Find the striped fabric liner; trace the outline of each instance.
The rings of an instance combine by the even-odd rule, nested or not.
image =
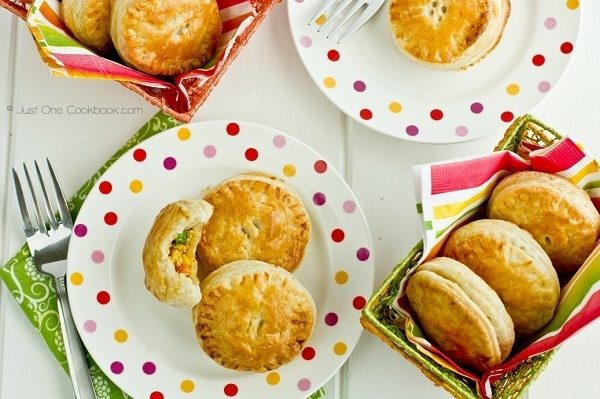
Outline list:
[[[56,0],[36,0],[31,7],[27,19],[28,26],[33,36],[42,59],[50,69],[53,75],[58,76],[91,79],[104,79],[131,82],[164,91],[167,100],[172,108],[183,111],[189,110],[190,102],[185,81],[192,78],[199,78],[202,84],[223,67],[237,37],[243,34],[252,21],[256,13],[249,0],[217,0],[222,23],[222,31],[218,41],[216,55],[206,66],[176,77],[171,81],[158,78],[138,71],[118,62],[105,58],[87,49],[74,39],[60,17],[60,3]]]
[[[483,208],[495,185],[507,174],[528,169],[561,175],[586,190],[595,206],[600,210],[600,167],[597,161],[570,137],[566,137],[557,143],[547,148],[533,150],[530,154],[530,163],[508,150],[488,155],[414,167],[415,187],[419,214],[421,218],[424,241],[424,252],[419,264],[436,256],[450,232],[476,217]],[[561,291],[561,298],[554,317],[546,326],[531,339],[531,343],[519,352],[513,355],[503,364],[488,371],[482,376],[462,368],[428,342],[412,318],[403,292],[410,273],[401,282],[398,296],[392,306],[404,316],[406,334],[419,350],[449,369],[476,382],[482,398],[492,398],[491,385],[526,359],[555,348],[592,321],[600,316],[600,246],[598,246],[577,273]]]

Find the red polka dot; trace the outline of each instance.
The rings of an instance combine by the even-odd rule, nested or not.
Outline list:
[[[340,229],[336,229],[332,231],[331,236],[332,240],[337,243],[338,243],[344,240],[345,236],[345,233]]]
[[[133,157],[135,161],[141,162],[145,160],[147,155],[145,150],[138,148],[133,153]]]
[[[511,122],[514,118],[514,117],[513,113],[509,111],[506,111],[501,114],[501,120],[505,122]]]
[[[565,42],[561,44],[560,49],[562,53],[567,54],[571,53],[573,50],[573,44],[569,42]]]
[[[99,185],[99,191],[103,194],[109,194],[112,190],[112,186],[110,182],[106,181],[102,181]]]
[[[329,50],[327,54],[328,59],[334,62],[338,61],[340,59],[340,55],[338,51],[333,49],[331,50]]]
[[[372,119],[373,115],[371,111],[368,109],[362,109],[360,112],[360,117],[364,120],[368,120]]]
[[[303,359],[309,361],[313,359],[315,357],[316,353],[314,348],[310,347],[307,347],[302,350],[302,355]]]
[[[245,152],[245,156],[247,160],[251,161],[255,161],[258,157],[258,152],[256,149],[252,148],[248,148]]]
[[[99,291],[97,295],[97,300],[99,304],[105,305],[109,303],[111,298],[110,299],[110,294],[106,291]]]
[[[111,226],[116,224],[118,220],[118,217],[116,213],[112,212],[107,212],[104,216],[104,220],[107,225],[111,225]]]
[[[317,173],[321,174],[326,172],[327,168],[327,164],[326,162],[322,160],[317,160],[314,165],[314,169]]]
[[[430,116],[432,120],[438,121],[442,119],[443,117],[443,113],[441,110],[437,109],[433,109],[430,113]]]
[[[365,298],[361,296],[358,296],[354,298],[353,303],[353,307],[358,310],[362,310],[365,306],[366,304],[366,300]]]
[[[224,391],[225,395],[231,397],[236,396],[238,392],[238,388],[236,384],[230,383],[231,384],[227,384],[224,388]]]
[[[164,395],[160,392],[159,391],[155,391],[151,393],[149,397],[151,399],[164,399]]]
[[[227,133],[231,136],[235,136],[236,135],[240,132],[240,128],[238,124],[236,123],[229,123],[226,128]]]
[[[545,57],[539,53],[532,58],[532,63],[536,66],[542,66],[545,62]]]

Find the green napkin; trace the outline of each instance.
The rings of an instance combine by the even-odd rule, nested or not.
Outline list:
[[[34,327],[40,334],[64,370],[68,372],[68,366],[64,350],[63,338],[61,333],[56,301],[56,294],[52,280],[48,277],[38,272],[30,255],[29,248],[25,244],[7,263],[0,271],[0,276],[10,292],[22,309]],[[75,218],[87,195],[98,180],[107,169],[128,150],[146,139],[181,123],[160,111],[142,127],[112,156],[105,163],[76,193],[69,201],[69,207],[73,218]],[[100,369],[88,353],[87,360],[96,394],[98,399],[123,399],[129,397],[116,386]],[[323,398],[324,392],[322,388],[309,398],[318,399]]]

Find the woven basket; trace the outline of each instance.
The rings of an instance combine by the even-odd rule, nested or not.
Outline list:
[[[256,30],[271,9],[282,0],[250,0],[257,14],[244,33],[237,38],[227,58],[219,70],[203,84],[199,84],[198,80],[194,79],[189,85],[187,84],[190,100],[190,109],[185,112],[180,112],[174,109],[169,106],[164,95],[159,92],[155,92],[151,88],[128,82],[118,82],[131,90],[139,94],[152,104],[159,107],[166,113],[183,122],[189,122],[195,113],[208,97],[213,88],[217,85],[223,74]],[[28,9],[33,0],[0,0],[0,6],[7,9],[23,19],[26,18]]]
[[[480,399],[475,383],[445,368],[417,350],[415,346],[407,338],[404,332],[392,322],[390,305],[398,292],[400,281],[406,274],[420,259],[423,248],[422,241],[411,250],[407,256],[392,272],[370,299],[362,312],[361,323],[369,331],[377,336],[421,370],[435,384],[441,386],[457,398]],[[514,121],[494,151],[510,150],[527,158],[527,153],[520,144],[524,142],[533,143],[544,147],[559,139],[561,135],[528,114]],[[498,399],[511,399],[518,398],[532,381],[537,377],[546,366],[554,354],[554,350],[532,358],[522,363],[516,368],[493,385],[493,398]]]

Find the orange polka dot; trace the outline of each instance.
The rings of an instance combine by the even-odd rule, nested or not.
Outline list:
[[[512,83],[507,86],[506,91],[508,94],[513,96],[518,94],[520,90],[520,89],[519,85]]]
[[[283,174],[287,177],[291,177],[295,176],[296,172],[296,169],[294,165],[290,164],[286,164],[283,168]]]
[[[195,385],[193,381],[189,380],[183,380],[180,385],[180,389],[185,393],[190,393],[194,391],[195,387]]]
[[[136,179],[131,181],[129,187],[132,193],[138,193],[142,191],[143,187],[143,183],[139,180]]]
[[[394,101],[389,104],[389,108],[390,112],[395,113],[399,113],[402,111],[402,107],[400,103],[395,101]]]
[[[185,127],[178,130],[177,135],[180,140],[184,141],[188,140],[191,136],[191,132],[187,127],[186,129]]]
[[[271,372],[266,376],[266,380],[269,385],[277,385],[280,381],[280,375],[276,372]]]
[[[320,26],[324,24],[327,20],[327,18],[325,14],[323,14],[317,18],[315,22],[316,24]]]
[[[340,356],[345,354],[347,350],[347,345],[343,342],[339,342],[335,344],[333,349],[335,354]]]
[[[348,280],[349,277],[347,272],[342,270],[340,271],[338,271],[335,275],[335,279],[336,283],[341,285],[345,284]]]
[[[82,274],[78,272],[75,272],[71,274],[70,279],[71,283],[76,286],[78,286],[82,284],[84,280],[83,276]]]
[[[569,9],[574,10],[578,8],[579,6],[579,0],[567,0],[567,2],[566,4]]]
[[[115,331],[114,336],[115,341],[116,341],[119,343],[123,343],[127,341],[128,337],[128,333],[123,329],[119,329]]]
[[[331,89],[335,87],[336,86],[336,82],[334,78],[330,77],[326,77],[325,79],[324,77],[323,83],[325,87]]]

